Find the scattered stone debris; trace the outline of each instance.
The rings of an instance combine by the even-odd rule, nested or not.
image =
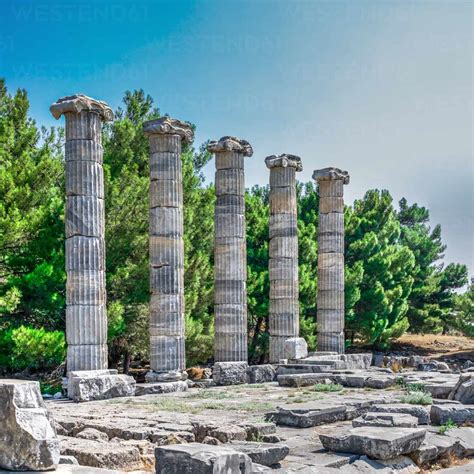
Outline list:
[[[4,469],[25,471],[30,470],[42,471],[53,469],[58,465],[60,455],[59,442],[50,422],[48,413],[41,395],[38,382],[5,379],[0,381],[0,468]]]

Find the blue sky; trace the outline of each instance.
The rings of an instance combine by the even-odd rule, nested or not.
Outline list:
[[[348,203],[371,188],[388,188],[396,201],[404,196],[430,208],[433,223],[441,223],[448,248],[445,260],[466,263],[474,272],[474,222],[472,77],[473,69],[472,3],[468,1],[316,1],[242,1],[72,1],[0,1],[0,71],[10,89],[26,88],[30,96],[32,116],[42,125],[56,125],[49,113],[49,105],[60,96],[80,92],[106,101],[116,109],[126,89],[142,88],[153,97],[162,112],[197,124],[197,143],[231,133],[251,141],[255,154],[247,163],[247,185],[265,184],[269,178],[263,160],[267,155],[285,152],[301,155],[304,164],[301,180],[310,180],[313,169],[334,165],[350,171],[352,183],[345,188]],[[205,170],[209,180],[213,178],[213,163]]]

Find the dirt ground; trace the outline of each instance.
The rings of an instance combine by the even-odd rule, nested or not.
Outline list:
[[[406,334],[394,342],[391,348],[392,351],[401,352],[407,352],[414,354],[430,357],[437,360],[456,359],[460,362],[464,362],[468,360],[474,361],[474,339],[463,336],[440,335],[432,334]]]

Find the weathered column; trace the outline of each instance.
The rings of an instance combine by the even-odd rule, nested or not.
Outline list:
[[[318,338],[318,351],[333,351],[339,353],[344,353],[344,212],[343,189],[344,184],[348,184],[350,178],[348,172],[331,167],[315,171],[312,178],[317,181],[319,188],[318,262],[317,322]]]
[[[144,123],[144,132],[149,137],[150,153],[150,223],[149,240],[150,264],[150,364],[153,372],[147,375],[147,381],[164,381],[179,380],[185,368],[184,283],[183,203],[181,152],[182,141],[189,143],[193,140],[193,131],[189,125],[178,120],[166,117]]]
[[[252,156],[253,152],[252,147],[247,141],[233,137],[226,136],[217,141],[210,142],[207,149],[215,154],[216,160],[215,191],[216,195],[215,220],[215,246],[214,257],[215,279],[215,304],[214,308],[215,318],[215,362],[237,361],[247,362],[247,332],[246,251],[245,207],[244,198],[245,189],[244,174],[244,158]]]
[[[65,166],[66,198],[66,271],[67,275],[66,292],[66,335],[68,346],[67,371],[106,369],[107,365],[107,334],[104,231],[105,221],[104,207],[103,152],[101,141],[101,122],[113,119],[113,113],[106,103],[79,94],[60,99],[50,107],[51,112],[57,120],[64,114],[66,122]]]
[[[265,160],[266,165],[270,170],[270,183],[269,264],[270,294],[269,309],[270,362],[274,363],[286,358],[285,343],[287,339],[299,336],[299,306],[298,261],[297,215],[296,192],[296,172],[302,171],[301,157],[293,155],[284,154],[277,156],[268,156]]]

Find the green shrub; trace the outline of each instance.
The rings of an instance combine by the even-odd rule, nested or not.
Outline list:
[[[343,386],[339,384],[333,383],[323,384],[325,383],[316,383],[312,388],[313,391],[324,392],[335,392],[343,390]]]
[[[451,429],[456,428],[457,428],[456,422],[455,424],[451,417],[448,421],[440,426],[438,432],[442,435],[447,434],[445,433]]]
[[[27,368],[34,369],[45,369],[55,367],[62,363],[66,355],[66,345],[63,331],[47,331],[43,328],[37,329],[29,327],[21,326],[20,327],[3,331],[0,335],[0,365],[12,370],[22,370]]]
[[[410,392],[426,392],[425,384],[417,382],[419,383],[411,383],[406,386],[407,391]]]
[[[433,400],[431,394],[423,391],[411,391],[401,398],[401,402],[404,403],[424,405],[431,405]]]

